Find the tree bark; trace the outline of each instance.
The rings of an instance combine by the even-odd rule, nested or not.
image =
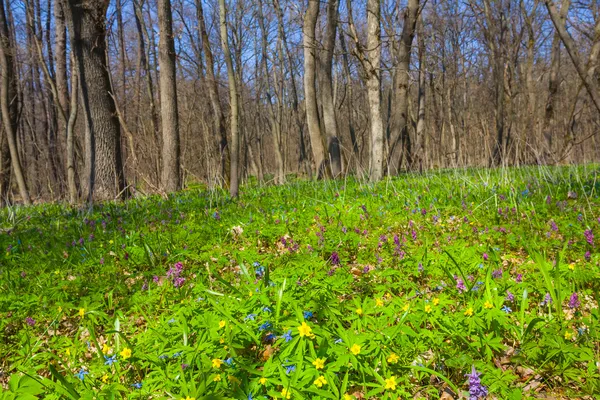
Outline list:
[[[121,154],[121,134],[114,101],[112,96],[106,56],[106,13],[109,0],[63,0],[68,23],[72,50],[74,52],[78,67],[79,82],[86,124],[85,182],[87,203],[91,203],[95,200],[111,200],[125,197],[125,182]]]
[[[383,176],[384,148],[384,138],[383,123],[381,113],[381,72],[380,68],[382,51],[381,46],[381,0],[367,0],[367,48],[366,53],[368,60],[366,74],[371,129],[370,180],[373,182],[379,181]]]
[[[322,54],[321,59],[321,67],[320,71],[321,81],[320,89],[323,113],[323,123],[329,158],[328,161],[332,177],[336,178],[341,174],[342,170],[340,146],[333,94],[332,74],[333,60],[336,38],[339,2],[338,0],[329,0],[327,8],[326,25],[326,29]]]
[[[303,24],[304,80],[305,102],[307,124],[311,145],[315,170],[318,178],[322,178],[325,158],[325,154],[319,120],[316,89],[316,56],[317,48],[315,36],[315,31],[319,13],[319,0],[309,0],[308,5]]]
[[[225,118],[219,98],[218,87],[218,83],[216,77],[214,63],[214,58],[205,22],[203,8],[201,0],[196,0],[198,26],[201,32],[202,44],[206,65],[206,78],[211,106],[213,111],[212,119],[216,138],[216,146],[219,156],[219,178],[226,182],[229,174],[228,169],[230,163]]]
[[[167,192],[174,192],[181,189],[180,166],[180,144],[176,74],[174,37],[173,39],[171,4],[171,0],[159,0],[158,9],[158,14],[160,30],[159,47],[160,85],[163,148],[162,149],[162,168],[161,185],[163,190]]]
[[[600,112],[600,91],[599,86],[593,77],[588,74],[582,61],[580,60],[576,44],[571,36],[567,31],[564,25],[561,25],[560,16],[552,0],[545,0],[545,4],[556,30],[568,53],[577,72],[593,102],[597,110]]]
[[[227,12],[225,4],[225,0],[219,0],[219,8],[220,30],[221,42],[227,67],[231,115],[231,120],[230,125],[231,129],[230,166],[230,195],[234,198],[238,196],[239,186],[238,168],[239,150],[239,138],[238,123],[239,113],[237,85],[235,75],[229,44],[227,24]]]
[[[18,112],[17,93],[14,59],[14,50],[12,46],[11,32],[8,28],[8,24],[4,4],[4,0],[0,0],[0,103],[3,125],[11,161],[12,169],[16,179],[21,199],[25,205],[31,204],[29,193],[22,169],[17,145],[16,134],[18,124],[17,117]]]
[[[410,60],[412,43],[415,35],[415,31],[419,9],[419,0],[409,0],[407,8],[404,15],[404,24],[399,44],[398,59],[398,64],[395,77],[395,88],[396,106],[392,116],[388,160],[388,173],[396,175],[402,166],[402,159],[406,157],[406,166],[412,165],[412,147],[408,130],[409,78]]]

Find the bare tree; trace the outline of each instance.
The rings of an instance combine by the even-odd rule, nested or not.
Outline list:
[[[62,0],[67,18],[72,51],[77,62],[79,82],[86,125],[85,152],[85,184],[87,201],[116,199],[125,195],[125,181],[121,157],[120,128],[115,105],[112,95],[106,56],[106,12],[110,1],[74,0]]]
[[[231,135],[230,158],[231,162],[230,167],[230,176],[229,189],[231,197],[237,197],[239,188],[239,173],[238,169],[239,151],[239,132],[238,128],[239,116],[238,95],[237,84],[229,44],[227,22],[227,13],[225,0],[219,0],[219,11],[221,43],[227,68],[229,89],[229,93],[231,113],[230,118]]]
[[[404,23],[400,40],[398,54],[398,63],[395,73],[395,99],[396,103],[394,112],[392,118],[390,136],[388,163],[388,170],[390,174],[397,174],[402,165],[403,158],[406,158],[406,164],[409,169],[412,165],[412,149],[410,136],[408,130],[409,81],[409,72],[411,51],[419,12],[419,0],[409,0],[404,15]]]
[[[166,192],[173,192],[181,189],[180,156],[180,145],[179,128],[175,56],[175,51],[172,24],[171,0],[159,0],[158,14],[160,29],[159,54],[161,110],[162,122],[162,136],[163,140],[162,157],[163,164],[162,168],[161,185]]]
[[[304,80],[305,104],[307,123],[315,168],[318,177],[322,177],[324,168],[325,154],[319,120],[316,86],[316,61],[317,45],[315,37],[315,31],[319,13],[319,0],[309,0],[307,10],[304,19],[303,29],[304,63]]]
[[[14,49],[12,45],[13,42],[8,25],[4,4],[4,0],[0,0],[0,104],[3,123],[4,133],[9,151],[12,169],[18,186],[21,198],[24,204],[30,204],[31,202],[24,174],[23,173],[19,153],[17,146],[16,132],[18,123],[17,118],[18,111],[16,82],[14,60]],[[3,151],[3,159],[7,154]]]

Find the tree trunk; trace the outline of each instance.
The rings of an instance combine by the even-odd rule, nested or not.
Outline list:
[[[556,30],[568,53],[577,72],[593,102],[597,110],[600,112],[600,91],[598,83],[586,70],[584,65],[579,57],[577,45],[566,29],[561,23],[559,12],[557,11],[553,1],[549,0],[545,0],[545,4]]]
[[[323,118],[323,122],[329,159],[327,160],[330,167],[331,175],[335,178],[339,176],[342,171],[340,147],[333,95],[332,73],[333,63],[333,59],[336,37],[339,2],[338,0],[329,0],[327,8],[326,25],[326,29],[322,54],[320,74],[321,80],[320,91],[322,100]]]
[[[389,145],[388,166],[388,173],[396,175],[402,166],[402,158],[406,158],[407,166],[412,165],[412,150],[408,128],[409,82],[409,77],[410,59],[412,43],[415,35],[415,31],[419,9],[419,0],[409,0],[407,8],[404,15],[404,24],[399,45],[398,58],[398,64],[395,77],[396,101],[396,107],[393,113],[391,131],[391,140]]]
[[[312,151],[315,170],[318,178],[322,178],[325,158],[325,154],[319,120],[316,89],[316,60],[317,46],[315,36],[315,31],[319,13],[319,0],[308,0],[308,8],[305,15],[303,27],[304,61],[304,79],[305,103],[307,123]]]
[[[17,117],[18,112],[16,80],[13,54],[15,50],[12,47],[12,43],[4,6],[4,0],[0,0],[0,103],[3,125],[6,139],[10,155],[12,169],[16,179],[22,202],[28,206],[31,202],[24,175],[22,169],[17,145],[16,134],[18,124]]]
[[[206,79],[208,87],[208,92],[213,112],[212,118],[217,141],[216,147],[219,153],[220,179],[226,182],[228,175],[228,167],[230,163],[225,118],[220,102],[218,90],[218,83],[216,77],[214,63],[214,59],[206,26],[201,0],[196,0],[198,25],[201,32],[203,50],[206,61]]]
[[[125,182],[121,156],[121,147],[120,128],[115,105],[112,95],[106,56],[106,12],[110,1],[82,0],[63,0],[68,23],[71,42],[71,48],[75,55],[78,67],[79,83],[86,123],[86,137],[85,174],[86,200],[90,203],[96,200],[111,200],[125,196]]]
[[[381,72],[380,68],[381,60],[381,0],[367,0],[367,49],[366,54],[369,60],[367,69],[366,74],[371,129],[370,180],[373,182],[379,181],[383,176],[384,146],[384,138],[383,123],[381,113]]]
[[[172,25],[171,0],[159,0],[158,9],[158,14],[160,30],[159,47],[160,86],[162,129],[163,146],[162,151],[162,168],[161,185],[163,190],[167,192],[174,192],[181,189],[180,168],[180,142],[178,110],[175,56],[175,50]]]
[[[219,8],[220,30],[221,42],[226,63],[228,76],[229,92],[231,112],[231,120],[230,124],[231,128],[230,167],[230,195],[234,198],[238,196],[239,186],[238,168],[239,150],[239,141],[238,120],[239,116],[238,97],[237,85],[235,75],[229,44],[227,25],[227,15],[226,11],[225,0],[219,0]]]
[[[543,134],[545,138],[546,147],[544,157],[546,163],[552,160],[554,153],[554,143],[555,117],[556,100],[558,96],[558,92],[560,85],[560,67],[561,63],[560,56],[560,47],[561,42],[558,32],[555,32],[552,43],[551,58],[551,62],[548,85],[548,95],[545,108],[545,113],[543,130]],[[559,16],[560,20],[560,24],[564,27],[570,6],[571,0],[562,0]]]

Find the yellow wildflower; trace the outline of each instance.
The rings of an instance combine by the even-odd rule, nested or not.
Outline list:
[[[78,313],[80,317],[82,317],[83,318],[85,314],[85,310],[84,308],[80,308]]]
[[[130,349],[126,347],[120,353],[123,359],[127,359],[131,357],[132,353],[131,349]]]
[[[212,364],[213,368],[220,368],[223,363],[224,362],[220,359],[216,359],[216,358],[212,360]]]
[[[253,296],[253,292],[251,290],[249,293],[249,297],[252,297]]]
[[[473,314],[473,308],[469,307],[466,311],[465,309],[464,315],[467,316],[472,316]]]
[[[314,382],[314,383],[317,387],[321,388],[322,386],[327,384],[327,382],[324,376],[322,375],[321,374]]]
[[[402,309],[405,313],[406,312],[409,310],[410,306],[411,305],[407,303],[407,304],[404,305]]]
[[[425,312],[427,313],[431,313],[432,309],[431,305],[427,304],[424,309]]]
[[[105,355],[110,355],[108,354],[112,353],[112,349],[105,343],[104,345],[103,343],[102,353]]]
[[[437,306],[439,304],[440,300],[439,298],[434,298],[432,302],[433,304],[433,305]]]
[[[312,330],[310,326],[305,323],[307,322],[303,321],[301,325],[298,328],[299,334],[301,337],[306,336],[311,337],[312,335]]]
[[[219,328],[224,328],[226,326],[226,322],[223,320],[222,319],[219,323]]]
[[[574,263],[570,263],[568,266],[568,267],[572,272],[575,268],[575,264]]]
[[[324,367],[324,366],[326,359],[324,358],[316,358],[312,363],[315,367],[317,370],[325,368]]]
[[[494,307],[493,304],[486,300],[486,302],[484,304],[484,308],[488,309],[492,309]]]
[[[217,375],[213,378],[214,383],[215,382],[220,382],[221,380],[221,375],[219,374]]]
[[[571,340],[573,336],[573,333],[570,331],[566,331],[564,337],[567,340]]]
[[[361,346],[357,344],[354,344],[350,349],[350,350],[354,355],[358,355],[359,354],[361,350]]]
[[[265,377],[261,377],[259,380],[259,382],[261,385],[265,385],[267,383],[267,379]]]
[[[285,388],[283,388],[281,392],[282,396],[286,399],[290,399],[291,397],[291,392],[289,391]]]
[[[393,391],[396,390],[397,383],[394,376],[390,376],[392,377],[385,379],[385,389],[389,389]]]
[[[343,399],[344,400],[352,400],[355,398],[352,395],[348,394],[344,394]]]
[[[362,308],[358,308],[355,310],[356,312],[359,316],[363,314],[363,312]]]
[[[387,359],[387,362],[391,364],[396,364],[399,360],[399,356],[394,353],[393,353],[389,355]]]
[[[70,356],[71,355],[70,350],[71,349],[67,348],[65,353],[66,353],[67,356]]]
[[[220,344],[223,344],[225,341],[225,339],[221,337],[220,340]]]
[[[383,307],[384,305],[384,303],[382,299],[381,298],[377,298],[376,301],[376,306],[379,307]]]
[[[108,374],[104,374],[101,379],[103,383],[107,383],[109,378],[109,375]]]

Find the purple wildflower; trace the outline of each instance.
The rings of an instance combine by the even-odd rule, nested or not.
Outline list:
[[[590,251],[586,251],[585,256],[584,254],[584,259],[585,257],[586,261],[590,261],[591,257],[591,255]]]
[[[487,253],[483,253],[483,260],[486,261],[487,261],[489,257]]]
[[[594,243],[594,237],[593,233],[591,229],[587,229],[589,230],[585,230],[584,235],[586,240],[588,244],[593,245]]]
[[[465,374],[469,379],[469,388],[470,400],[475,400],[486,397],[488,393],[487,388],[481,384],[480,377],[481,373],[477,372],[474,366],[472,366],[471,374]]]
[[[20,273],[21,278],[25,278],[27,274],[25,273],[27,272],[23,271]]]
[[[177,277],[173,279],[173,285],[175,288],[179,288],[180,287],[184,284],[186,279],[182,277]]]
[[[36,324],[36,322],[33,318],[29,317],[28,316],[25,320],[26,324],[32,327]]]
[[[514,294],[513,294],[509,291],[507,291],[506,298],[507,301],[512,302],[514,301]]]
[[[569,303],[570,304],[568,304],[571,309],[575,309],[579,307],[580,306],[580,302],[578,298],[578,294],[575,292],[570,296]]]
[[[463,280],[464,279],[458,278],[456,281],[456,287],[460,294],[467,291],[467,289]]]
[[[551,293],[546,293],[546,294],[543,301],[541,302],[541,306],[543,306],[550,305],[552,302],[552,298],[550,294]]]
[[[502,269],[497,269],[492,272],[492,276],[495,280],[496,279],[502,278],[503,273]]]
[[[551,230],[555,232],[559,231],[558,230],[558,227],[554,221],[552,221],[550,222]]]
[[[521,283],[523,279],[523,275],[520,273],[518,274],[517,275],[515,279],[516,283]]]
[[[332,252],[330,259],[332,265],[336,266],[340,264],[340,260],[339,256],[337,252]]]

